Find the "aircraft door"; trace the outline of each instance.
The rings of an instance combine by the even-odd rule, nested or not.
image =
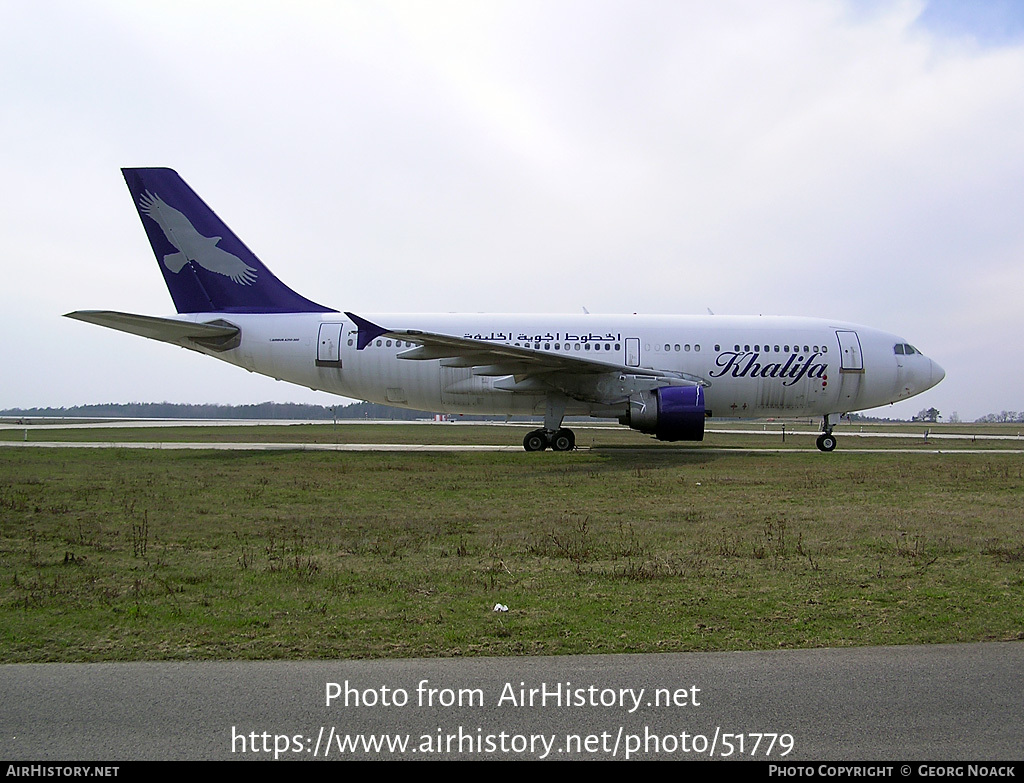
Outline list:
[[[625,343],[625,352],[626,350],[625,362],[626,366],[635,367],[640,367],[640,342],[639,338],[626,338]]]
[[[857,400],[861,391],[861,380],[864,375],[863,355],[858,335],[855,331],[837,330],[837,336],[840,348],[840,382],[838,395],[840,404],[844,410],[857,409]]]
[[[317,345],[316,367],[332,367],[341,368],[342,364],[341,357],[341,348],[344,322],[320,323]]]
[[[841,353],[841,372],[863,372],[864,370],[862,353],[859,338],[856,332],[852,331],[836,331]]]

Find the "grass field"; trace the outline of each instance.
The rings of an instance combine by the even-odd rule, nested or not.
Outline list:
[[[354,453],[0,449],[0,654],[5,662],[178,659],[328,658],[636,652],[951,642],[1024,638],[1024,458],[1015,454],[869,454],[855,450],[875,439],[841,438],[840,450],[828,456],[813,451],[812,438],[786,440],[804,451],[784,455],[666,450],[636,434],[615,429],[591,450],[573,453]],[[161,431],[169,439],[298,440],[296,427]],[[301,437],[338,438],[337,430],[358,430],[358,443],[374,430],[391,443],[424,436],[419,426],[323,427]],[[507,428],[459,426],[430,429],[460,442],[510,442]],[[719,435],[704,445],[768,445],[762,436]],[[88,438],[130,440],[121,429],[86,432]],[[31,438],[57,441],[55,430]],[[147,428],[136,439],[160,439]]]

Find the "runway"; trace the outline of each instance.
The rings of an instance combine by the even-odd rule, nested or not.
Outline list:
[[[1019,761],[1024,713],[1024,642],[875,648],[643,655],[357,661],[59,664],[0,666],[4,757],[36,761],[248,759],[714,759],[725,758],[770,761]]]
[[[523,452],[522,445],[424,444],[366,444],[215,442],[110,442],[0,441],[0,447],[56,449],[71,448],[100,449],[197,450],[246,451],[370,452]],[[755,453],[794,454],[820,453],[812,449],[788,448],[711,448],[686,446],[674,447],[653,445],[649,447],[577,447],[578,451],[636,452],[641,451],[652,453],[723,454]],[[846,453],[913,454],[993,454],[1024,455],[1024,449],[919,448],[861,449],[848,449]],[[844,453],[840,449],[832,454]]]
[[[25,436],[20,440],[0,440],[0,447],[253,451],[401,452],[521,452],[520,433],[537,426],[531,423],[362,420],[341,420],[332,424],[350,431],[377,425],[410,425],[423,427],[423,442],[411,444],[383,443],[333,443],[236,441],[232,442],[110,441],[63,441],[35,440],[38,436],[50,431],[135,428],[232,427],[327,425],[323,420],[141,419],[96,420],[9,418],[0,422],[0,431],[21,431]],[[837,430],[840,439],[880,438],[916,442],[917,446],[868,449],[848,446],[845,451],[862,453],[967,454],[1024,454],[1024,441],[1020,433],[1006,434],[881,432],[861,427],[861,431]],[[650,446],[579,446],[578,450],[652,451],[657,452],[675,451],[693,454],[761,453],[782,454],[803,454],[814,450],[808,448],[750,447],[707,447],[691,445],[668,446],[652,442]],[[510,431],[509,444],[434,444],[429,442],[431,429],[438,427],[499,427]],[[708,435],[737,435],[781,439],[785,437],[816,437],[818,430],[798,428],[799,424],[784,425],[774,422],[758,428],[706,428]],[[578,431],[616,431],[614,426],[573,422],[571,428]],[[979,449],[959,446],[964,441],[1000,442],[1000,447]],[[1020,441],[1021,448],[1003,447],[1007,441]]]
[[[462,445],[428,444],[357,444],[238,442],[51,442],[0,441],[0,447],[51,448],[132,449],[183,450],[264,451],[312,451],[365,452],[369,451],[390,452],[497,452],[503,451],[522,452],[522,445]]]

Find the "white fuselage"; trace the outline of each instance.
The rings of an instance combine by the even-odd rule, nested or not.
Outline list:
[[[628,405],[615,391],[616,375],[644,376],[645,369],[681,373],[704,381],[707,415],[742,418],[825,415],[868,409],[911,397],[937,384],[945,374],[934,361],[908,347],[904,339],[880,330],[842,322],[801,317],[487,314],[368,314],[366,318],[394,329],[410,327],[429,332],[577,357],[626,368],[567,391],[566,415],[621,416]],[[262,314],[208,313],[175,317],[180,320],[208,323],[219,318],[241,328],[240,345],[221,352],[199,347],[202,352],[265,375],[342,396],[413,409],[450,413],[543,415],[547,393],[509,389],[514,377],[488,374],[488,369],[456,358],[422,359],[399,358],[414,347],[412,343],[387,337],[376,338],[362,350],[357,350],[356,326],[341,313]]]

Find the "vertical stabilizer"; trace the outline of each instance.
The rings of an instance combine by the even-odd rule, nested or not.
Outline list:
[[[122,171],[178,313],[231,312],[250,313],[335,312],[298,294],[279,280],[270,271],[173,170],[165,168],[126,168]]]

